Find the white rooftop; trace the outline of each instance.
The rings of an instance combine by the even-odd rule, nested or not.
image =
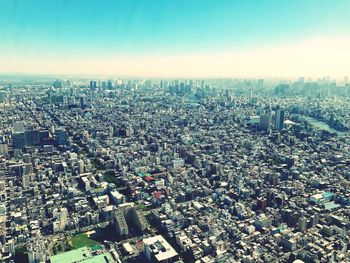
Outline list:
[[[165,248],[161,250],[157,250],[158,252],[157,254],[153,253],[153,254],[158,261],[161,261],[172,258],[178,255],[176,251],[172,247],[161,235],[158,235],[156,236],[144,239],[143,241],[144,245],[149,247],[158,243],[159,243]]]

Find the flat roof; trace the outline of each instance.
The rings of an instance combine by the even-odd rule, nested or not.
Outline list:
[[[54,256],[50,257],[50,262],[53,263],[57,263],[70,262],[79,261],[83,260],[86,256],[83,256],[89,254],[88,248],[87,247],[83,247],[78,249],[77,249],[62,253],[58,254]]]
[[[159,242],[164,248],[164,252],[163,250],[158,250],[158,253],[154,255],[155,254],[153,254],[158,261],[161,261],[172,258],[178,255],[178,254],[172,246],[164,239],[162,235],[158,235],[153,237],[147,238],[143,240],[144,244],[145,245],[150,246],[155,245]]]
[[[78,249],[77,249],[66,252],[50,257],[50,262],[53,263],[71,263],[75,262],[88,263],[110,263],[114,262],[114,261],[111,255],[107,252],[98,255],[92,256],[91,251],[88,247],[83,247]]]
[[[91,258],[89,258],[83,261],[85,263],[111,263],[115,262],[114,260],[109,253],[105,253],[103,254],[97,255]]]

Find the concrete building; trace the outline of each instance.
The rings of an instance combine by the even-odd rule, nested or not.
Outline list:
[[[178,254],[175,250],[161,235],[157,235],[149,238],[143,239],[143,251],[145,254],[149,262],[157,262],[167,263],[174,262],[179,259],[178,258]]]
[[[113,220],[115,228],[118,234],[118,235],[123,236],[127,236],[129,233],[129,229],[126,221],[122,211],[119,208],[114,211],[114,215]]]

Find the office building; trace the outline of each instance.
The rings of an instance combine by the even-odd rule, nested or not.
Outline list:
[[[270,112],[267,112],[267,113],[260,115],[260,130],[264,131],[268,131],[271,127],[272,116]]]
[[[285,116],[284,118],[285,112],[280,108],[279,107],[276,111],[275,120],[275,129],[279,131],[283,129],[284,127],[284,120]]]

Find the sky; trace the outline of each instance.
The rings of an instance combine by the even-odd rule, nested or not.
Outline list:
[[[162,77],[310,77],[324,76],[342,77],[350,74],[350,1],[344,0],[101,0],[0,0],[0,73],[49,74],[81,74]]]

